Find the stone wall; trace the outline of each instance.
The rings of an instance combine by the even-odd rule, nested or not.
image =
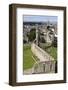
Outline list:
[[[55,73],[55,61],[53,57],[52,57],[45,51],[35,44],[33,43],[31,47],[31,49],[34,55],[36,55],[40,61],[35,63],[32,70],[32,73],[38,74],[39,73]]]
[[[55,61],[47,61],[45,62],[40,62],[35,64],[33,68],[33,72],[34,74],[45,73],[55,73]]]
[[[31,45],[31,49],[33,53],[34,54],[39,58],[40,62],[43,61],[49,61],[50,60],[51,61],[55,59],[51,56],[45,51],[41,48],[35,44],[34,43]]]

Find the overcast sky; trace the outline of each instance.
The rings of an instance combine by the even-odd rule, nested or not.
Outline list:
[[[25,15],[23,16],[24,22],[44,22],[48,21],[53,22],[57,22],[57,18],[58,20],[57,16],[47,16],[35,15]]]

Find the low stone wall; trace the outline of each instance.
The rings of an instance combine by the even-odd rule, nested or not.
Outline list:
[[[34,43],[31,45],[31,49],[33,53],[34,54],[39,58],[40,62],[45,61],[51,61],[55,59],[52,57],[45,51],[35,44]]]
[[[55,73],[55,61],[48,61],[44,62],[40,62],[35,64],[33,68],[33,71],[32,72],[36,74],[43,73]]]
[[[31,47],[31,49],[33,53],[34,54],[38,57],[40,61],[39,62],[34,64],[32,71],[32,73],[38,74],[39,73],[55,73],[55,62],[54,58],[53,58],[46,52],[35,44],[33,43]]]

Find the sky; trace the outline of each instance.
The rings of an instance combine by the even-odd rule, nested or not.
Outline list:
[[[48,21],[53,22],[57,22],[57,16],[47,16],[35,15],[25,15],[23,16],[24,22],[44,22]]]

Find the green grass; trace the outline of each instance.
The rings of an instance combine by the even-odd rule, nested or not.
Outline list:
[[[33,57],[37,62],[41,60],[37,59],[39,58],[33,54]]]
[[[26,69],[32,68],[32,66],[33,66],[35,62],[32,57],[31,46],[27,44],[28,45],[24,45],[23,48],[24,51],[22,52],[24,52],[23,57],[23,67],[24,71]]]
[[[23,70],[26,70],[26,69],[32,68],[35,62],[35,61],[33,60],[32,55],[37,60],[39,61],[38,58],[35,55],[33,55],[32,51],[31,51],[31,46],[29,44],[27,44],[23,46],[23,51],[24,53],[23,53]],[[43,46],[46,47],[44,48],[45,51],[48,52],[54,59],[57,60],[57,48],[49,45]],[[49,46],[49,47],[48,47]],[[48,48],[47,48],[48,47]]]
[[[56,61],[57,59],[57,48],[52,46],[50,47],[45,49]]]
[[[57,60],[57,47],[52,46],[50,43],[42,43],[41,42],[40,47],[46,51],[48,53],[56,60]]]

